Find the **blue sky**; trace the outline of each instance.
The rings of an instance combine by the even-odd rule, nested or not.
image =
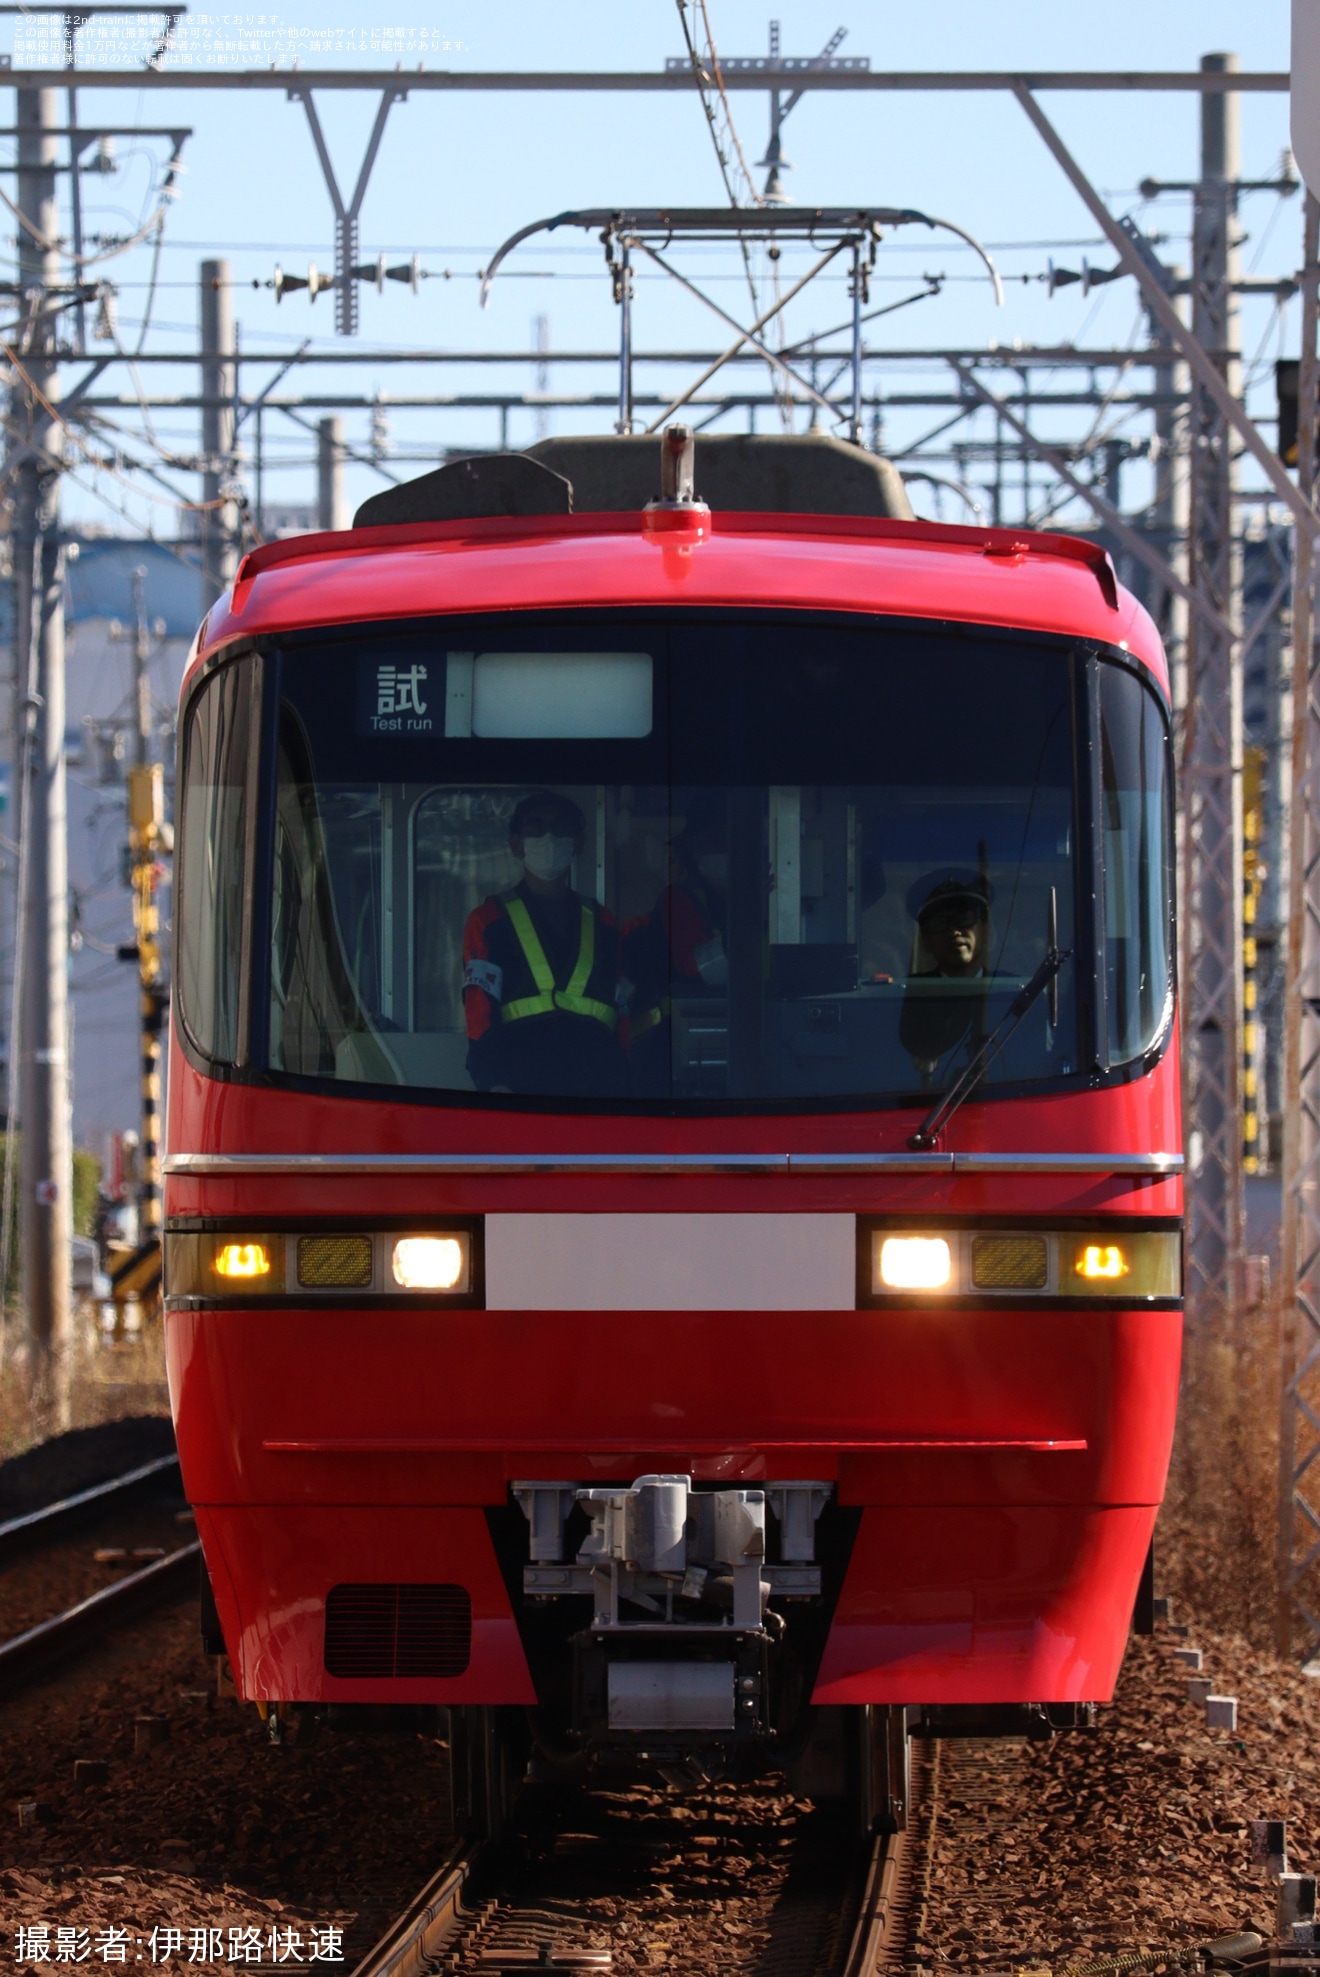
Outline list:
[[[533,317],[547,315],[554,345],[610,349],[617,324],[594,237],[559,237],[524,247],[481,312],[474,277],[495,244],[525,222],[572,206],[723,202],[716,162],[696,96],[417,94],[394,109],[362,212],[362,255],[407,258],[450,278],[362,293],[361,349],[527,350]],[[998,310],[968,253],[925,232],[884,246],[873,303],[901,298],[928,272],[946,277],[943,293],[875,326],[877,348],[1069,341],[1122,346],[1144,337],[1132,282],[1046,297],[1045,265],[1111,264],[1091,222],[1014,103],[1003,94],[807,95],[786,128],[790,191],[798,202],[903,205],[950,217],[990,244],[1010,284]],[[244,93],[81,92],[83,120],[192,124],[181,193],[170,216],[147,349],[180,351],[195,341],[197,262],[208,253],[230,258],[244,351],[290,352],[306,337],[333,351],[333,297],[290,296],[278,307],[266,286],[277,262],[299,272],[332,262],[330,210],[301,108],[277,89]],[[905,9],[866,0],[778,0],[784,52],[814,54],[841,23],[850,29],[842,50],[886,69],[1194,68],[1206,50],[1236,49],[1246,69],[1287,68],[1286,0],[1111,2],[1103,11],[1025,0],[1008,12],[961,0]],[[683,48],[675,0],[587,1],[556,9],[522,0],[444,6],[401,0],[366,5],[289,2],[274,16],[195,8],[187,51],[191,64],[219,70],[300,58],[305,66],[392,66],[467,69],[659,69]],[[1195,175],[1197,102],[1193,96],[1057,94],[1044,100],[1068,142],[1115,209],[1168,236],[1167,258],[1184,259],[1189,202],[1180,196],[1142,203],[1138,181]],[[86,182],[90,229],[125,233],[151,211],[162,145],[120,141],[121,170]],[[492,369],[359,365],[304,372],[303,387],[353,395],[489,388]],[[1299,261],[1300,202],[1262,193],[1244,202],[1245,263],[1256,275],[1287,275]],[[724,333],[696,304],[649,280],[640,285],[638,345],[718,347]],[[388,412],[390,436],[424,449],[493,444],[498,428],[484,411]],[[267,499],[310,499],[311,442],[287,419],[267,420]],[[1243,162],[1248,177],[1271,177],[1287,139],[1287,99],[1275,94],[1243,100]],[[1273,355],[1296,348],[1296,312],[1253,299],[1244,308],[1244,349],[1259,360],[1258,409],[1268,411]],[[354,181],[375,102],[327,95],[320,109],[342,183]],[[764,52],[771,7],[742,0],[708,0],[719,49],[730,56]],[[119,282],[121,336],[136,342],[150,260],[144,247],[104,265]],[[841,283],[793,306],[788,328],[798,336],[847,314]],[[734,313],[747,301],[733,260],[708,253],[688,260]],[[749,162],[760,158],[767,128],[764,96],[734,94],[734,115]],[[150,502],[103,476],[102,491],[160,534],[174,527],[168,496]],[[156,412],[155,441],[186,452],[197,445],[194,412]],[[120,526],[81,470],[66,492],[67,513]],[[147,49],[141,26],[124,25],[98,52],[111,66],[131,66]],[[935,415],[895,409],[886,426],[891,445],[935,422]],[[552,372],[551,388],[612,389],[612,373]],[[139,374],[152,390],[189,390],[191,371],[144,367]],[[558,412],[552,430],[602,429],[609,415]],[[29,25],[0,23],[0,45],[34,50]],[[384,484],[368,467],[351,468],[354,501]],[[365,445],[370,413],[344,412],[350,442]],[[529,413],[510,425],[513,445],[535,436]],[[526,364],[499,375],[519,389],[533,382]],[[1078,411],[1055,430],[1083,431],[1090,416]],[[949,374],[928,366],[926,384],[943,390]],[[248,380],[259,388],[274,368],[253,366]],[[124,367],[107,375],[132,395]],[[82,60],[99,58],[87,31]],[[886,367],[886,388],[909,389]]]

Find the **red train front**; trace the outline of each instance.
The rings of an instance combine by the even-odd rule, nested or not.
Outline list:
[[[1179,1102],[1172,971],[1168,703],[1156,634],[1094,547],[1064,539],[834,515],[719,513],[672,499],[643,513],[532,514],[367,527],[256,551],[206,625],[183,692],[179,879],[167,1169],[167,1346],[181,1457],[235,1681],[275,1724],[300,1703],[447,1704],[469,1726],[492,1704],[525,1708],[543,1766],[648,1761],[672,1777],[816,1761],[836,1733],[899,1705],[926,1727],[1068,1723],[1111,1694],[1161,1495],[1173,1424],[1181,1324]]]

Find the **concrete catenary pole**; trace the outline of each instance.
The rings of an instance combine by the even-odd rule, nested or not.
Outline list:
[[[349,525],[344,490],[344,450],[343,421],[337,417],[324,417],[318,424],[317,480],[318,502],[317,528],[322,531],[346,529]]]
[[[1227,420],[1199,384],[1192,399],[1189,564],[1193,585],[1221,616],[1221,626],[1195,612],[1189,625],[1188,705],[1184,728],[1183,771],[1185,825],[1183,894],[1187,1145],[1191,1176],[1187,1287],[1191,1321],[1224,1335],[1243,1302],[1243,1198],[1241,1128],[1242,950],[1242,832],[1241,556],[1235,530],[1233,443]],[[1237,181],[1240,175],[1240,98],[1235,90],[1201,96],[1201,167],[1194,211],[1192,329],[1236,396],[1241,392],[1239,313],[1233,285],[1238,275]],[[1233,72],[1240,65],[1234,54],[1204,56],[1202,71]]]
[[[200,267],[200,298],[203,483],[199,533],[202,556],[202,608],[205,612],[232,580],[237,560],[237,510],[228,492],[232,480],[235,433],[236,357],[230,264],[225,260],[205,260]]]
[[[166,1002],[157,895],[162,847],[163,801],[163,765],[152,760],[152,708],[149,669],[150,646],[145,597],[146,568],[139,565],[132,573],[134,620],[132,639],[135,718],[134,761],[127,780],[134,927],[139,969],[140,1059],[140,1139],[138,1195],[139,1247],[160,1241],[162,1213],[160,1154],[161,1042]]]
[[[19,281],[32,309],[15,376],[13,413],[21,453],[15,477],[14,547],[21,829],[24,835],[18,1041],[18,1121],[21,1138],[19,1213],[21,1275],[34,1403],[54,1427],[68,1425],[71,1370],[71,1142],[68,1072],[68,922],[63,579],[59,524],[59,476],[64,452],[55,336],[60,267],[55,131],[60,121],[55,89],[17,90]]]
[[[1187,581],[1188,493],[1188,436],[1186,407],[1189,389],[1186,366],[1176,361],[1154,367],[1151,386],[1157,402],[1154,420],[1156,448],[1154,493],[1149,512],[1149,525],[1159,549],[1176,575]],[[1176,727],[1180,738],[1187,697],[1187,655],[1188,607],[1184,599],[1157,582],[1152,586],[1151,610],[1164,644],[1169,666]],[[1147,312],[1151,344],[1161,348],[1167,341],[1153,315]],[[1185,274],[1185,269],[1173,265],[1167,270],[1171,289]]]

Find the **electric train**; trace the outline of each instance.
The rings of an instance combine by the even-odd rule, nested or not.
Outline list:
[[[902,1822],[907,1736],[1083,1727],[1111,1693],[1150,1554],[1173,1431],[1180,1347],[1182,1166],[1174,962],[1169,686],[1156,630],[1096,544],[1055,534],[915,522],[893,468],[837,441],[691,438],[680,426],[656,440],[549,441],[527,454],[463,460],[365,504],[351,530],[271,543],[249,554],[200,631],[183,686],[165,1219],[166,1350],[183,1475],[206,1558],[205,1629],[276,1738],[304,1711],[363,1704],[444,1709],[475,1818],[504,1778],[648,1769],[674,1781],[779,1769],[820,1794],[862,1779],[871,1819]]]

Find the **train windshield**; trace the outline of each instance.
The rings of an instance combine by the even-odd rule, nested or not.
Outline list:
[[[949,1087],[1054,944],[1072,950],[1052,993],[1040,998],[990,1061],[986,1089],[1052,1081],[1143,1055],[1167,1024],[1170,976],[1164,718],[1155,697],[1126,669],[1089,665],[1064,644],[845,620],[668,620],[559,614],[291,642],[266,666],[275,705],[264,811],[265,970],[254,964],[253,1055],[277,1076],[601,1106],[717,1108],[891,1102]],[[184,915],[210,912],[218,882],[198,880],[188,905],[188,860],[208,873],[226,857],[187,838],[223,834],[224,798],[207,780],[205,707],[228,668],[194,702],[184,813]],[[208,969],[235,971],[237,943],[211,934]],[[1092,870],[1110,873],[1097,934]],[[207,980],[207,1008],[225,1001],[224,985]]]

